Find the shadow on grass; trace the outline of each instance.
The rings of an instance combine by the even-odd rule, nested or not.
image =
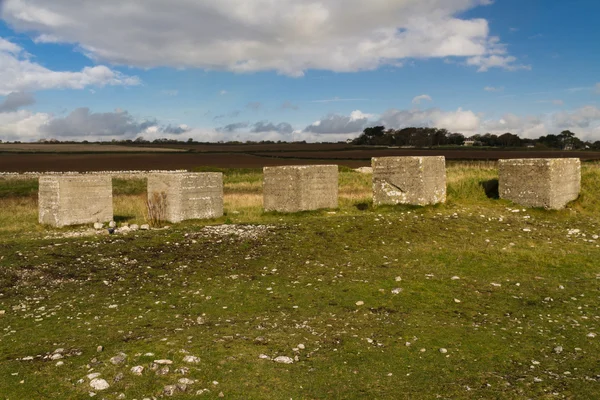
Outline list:
[[[127,221],[135,219],[135,216],[133,215],[114,215],[113,218],[114,221],[118,223],[127,222]]]
[[[480,181],[479,184],[484,190],[487,197],[491,199],[499,199],[499,183],[498,179],[492,179],[490,180]]]

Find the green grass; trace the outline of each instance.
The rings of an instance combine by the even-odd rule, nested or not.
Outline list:
[[[129,399],[160,396],[165,385],[175,384],[183,377],[198,381],[173,397],[195,399],[197,390],[210,389],[201,398],[261,399],[291,399],[540,398],[597,399],[600,395],[597,354],[600,349],[599,285],[600,233],[600,171],[596,164],[584,165],[582,195],[564,211],[525,210],[487,195],[480,183],[498,178],[493,168],[471,165],[448,165],[448,204],[431,207],[382,207],[374,210],[369,202],[370,176],[341,170],[340,193],[346,193],[339,209],[287,215],[261,212],[255,202],[241,202],[241,196],[260,196],[260,171],[245,172],[250,184],[244,193],[242,178],[226,178],[228,215],[216,221],[190,221],[162,230],[119,236],[63,237],[75,229],[54,230],[19,221],[23,234],[0,228],[0,309],[6,312],[0,319],[0,399],[89,399],[88,373],[97,372],[112,385],[95,398],[116,399],[121,392]],[[211,234],[207,227],[228,221],[260,233],[253,237]],[[160,377],[148,368],[154,359],[172,359],[169,374]],[[262,355],[298,357],[290,366],[258,358]],[[64,366],[43,358],[58,348],[65,348]],[[121,188],[120,202],[132,204],[142,193]],[[113,365],[109,359],[121,351],[128,355],[125,364]],[[197,366],[183,363],[184,351],[201,358]],[[128,370],[138,364],[146,368],[142,376],[133,376]],[[32,201],[27,197],[1,200],[5,210],[9,201]],[[17,360],[32,355],[32,361]],[[180,368],[190,368],[184,376]]]

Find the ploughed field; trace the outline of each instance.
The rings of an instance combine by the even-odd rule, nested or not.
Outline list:
[[[224,169],[225,216],[217,220],[197,221],[117,235],[94,231],[90,226],[53,229],[37,225],[36,180],[0,180],[0,394],[9,399],[148,398],[171,395],[175,398],[293,399],[536,398],[597,399],[600,395],[598,356],[600,349],[600,163],[583,163],[581,197],[562,211],[529,210],[496,198],[497,171],[493,162],[448,162],[448,202],[432,207],[372,207],[369,175],[340,167],[340,208],[289,215],[261,212],[261,169]],[[115,221],[144,224],[145,181],[114,180]]]
[[[320,164],[326,163],[343,165],[353,168],[370,165],[370,157],[403,156],[433,156],[442,155],[451,160],[495,160],[505,158],[542,158],[575,157],[585,160],[600,160],[600,152],[593,151],[515,150],[482,149],[470,148],[406,149],[382,147],[364,147],[345,144],[258,144],[254,145],[214,144],[195,144],[135,145],[119,146],[88,144],[24,144],[18,145],[0,144],[0,172],[69,171],[138,170],[191,169],[200,165],[222,168],[254,168],[266,166],[285,165]],[[17,152],[15,148],[23,149]]]

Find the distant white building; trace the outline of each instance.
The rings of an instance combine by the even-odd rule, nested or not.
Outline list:
[[[463,144],[465,146],[474,146],[475,142],[474,140],[465,140]]]

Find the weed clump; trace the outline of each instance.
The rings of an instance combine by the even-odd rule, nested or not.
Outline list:
[[[164,192],[155,192],[150,195],[146,201],[147,209],[147,219],[148,223],[152,226],[158,226],[160,222],[166,220],[167,212],[167,194]]]

